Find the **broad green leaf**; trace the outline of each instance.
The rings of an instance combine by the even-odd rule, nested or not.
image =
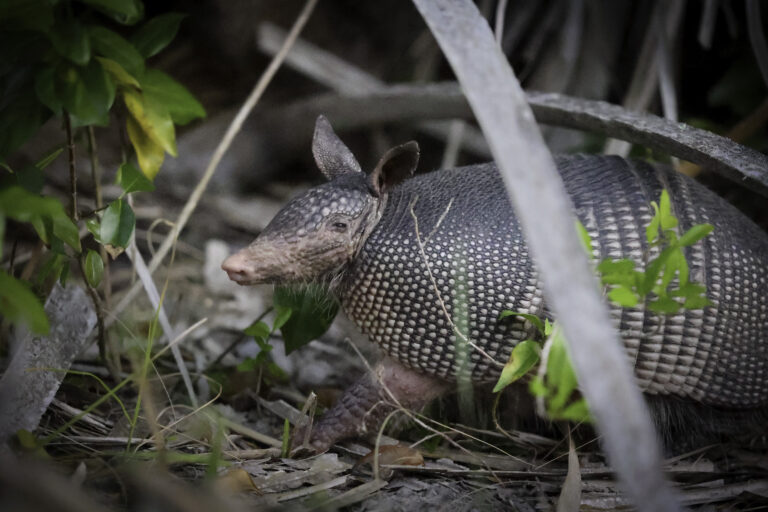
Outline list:
[[[140,81],[144,95],[150,98],[155,102],[165,106],[175,124],[184,125],[196,118],[205,117],[206,113],[204,108],[184,86],[160,70],[148,69]]]
[[[36,95],[40,102],[52,111],[57,116],[61,114],[62,106],[62,101],[56,89],[57,77],[56,69],[51,66],[46,66],[41,69],[35,77],[35,81],[34,85]]]
[[[258,321],[253,323],[243,331],[247,335],[255,338],[259,338],[263,340],[267,339],[271,333],[269,326],[265,322],[261,321]]]
[[[273,323],[272,332],[276,331],[282,328],[283,325],[288,321],[292,314],[291,308],[283,307],[277,307],[276,310],[276,315],[275,319]]]
[[[585,226],[581,222],[577,220],[576,223],[576,227],[583,247],[590,259],[594,259],[594,255],[592,251],[592,242],[591,237]]]
[[[4,271],[0,270],[0,313],[4,318],[13,323],[25,323],[31,331],[37,334],[47,334],[50,329],[49,323],[42,304],[31,290],[27,287],[25,283],[9,275]]]
[[[696,283],[688,282],[683,285],[681,285],[678,289],[669,291],[671,295],[679,297],[694,297],[702,295],[706,292],[706,287]]]
[[[37,195],[41,194],[44,184],[45,179],[42,171],[35,165],[27,165],[22,170],[15,173],[16,180],[18,184],[31,193]]]
[[[186,16],[185,14],[175,13],[168,13],[156,17],[148,21],[138,29],[136,33],[131,37],[131,41],[141,54],[146,58],[151,57],[158,53],[170,43],[175,37],[177,33],[181,22]]]
[[[553,416],[557,416],[556,412],[561,411],[577,387],[577,380],[568,355],[566,344],[561,332],[558,328],[555,332],[553,341],[551,345],[547,362],[546,385],[554,387],[555,391],[548,405],[548,409]]]
[[[648,306],[651,310],[658,313],[669,314],[673,314],[680,310],[680,304],[673,299],[668,297],[659,297],[659,298],[649,303]]]
[[[116,21],[125,25],[132,25],[142,19],[144,12],[144,6],[141,0],[80,0],[81,2],[92,6],[110,17]]]
[[[0,161],[4,161],[9,155],[20,147],[37,131],[49,115],[36,97],[32,84],[26,90],[20,91],[12,95],[6,92],[2,100],[7,100],[4,106],[0,108]]]
[[[624,286],[619,286],[612,289],[608,294],[609,299],[613,302],[624,307],[633,307],[637,305],[638,301],[637,295],[630,289]]]
[[[154,184],[150,181],[138,170],[130,163],[127,162],[122,164],[117,173],[116,179],[116,183],[121,186],[126,194],[138,191],[154,191]]]
[[[131,75],[119,64],[113,60],[102,57],[96,57],[104,69],[112,78],[117,85],[124,86],[130,86],[140,88],[140,85],[137,79]]]
[[[63,212],[51,217],[52,223],[53,235],[61,240],[78,252],[80,252],[81,248],[78,229],[76,224]]]
[[[338,309],[338,304],[327,292],[307,291],[297,291],[279,287],[274,290],[273,302],[276,308],[290,308],[293,313],[282,327],[281,331],[285,344],[285,350],[287,354],[324,334],[329,327],[335,316]]]
[[[107,115],[113,103],[115,95],[114,85],[98,61],[93,60],[83,67],[74,66],[62,70],[60,76],[62,106],[72,115],[73,126],[97,125],[105,125],[108,121]]]
[[[174,125],[167,108],[160,102],[151,97],[132,89],[125,89],[122,94],[126,107],[148,137],[172,156],[177,156]]]
[[[544,325],[541,319],[535,315],[526,313],[522,313],[514,311],[508,310],[503,310],[499,316],[499,320],[503,319],[510,316],[517,316],[522,318],[533,324],[540,333],[544,335]]]
[[[539,343],[530,340],[526,340],[517,344],[510,355],[509,361],[506,363],[496,384],[493,391],[495,393],[500,391],[527,374],[529,370],[535,366],[539,359],[541,350]]]
[[[90,233],[94,236],[94,238],[98,243],[103,244],[102,240],[101,242],[100,228],[101,230],[99,221],[95,218],[89,218],[86,222],[86,227]]]
[[[61,202],[54,198],[44,197],[34,194],[19,186],[12,186],[0,190],[0,213],[19,222],[31,222],[43,241],[47,243],[53,243],[47,234],[52,234],[65,242],[76,250],[80,251],[80,245],[77,227],[67,215]]]
[[[685,301],[683,305],[684,308],[693,310],[698,309],[702,309],[713,304],[706,296],[700,295],[702,296],[688,296]]]
[[[129,114],[127,117],[126,125],[128,134],[135,151],[140,168],[143,173],[149,180],[153,180],[159,171],[165,157],[165,153],[162,147],[154,142],[144,131],[139,123]]]
[[[89,248],[85,261],[84,269],[87,282],[94,288],[98,287],[102,279],[104,267],[104,263],[99,253]]]
[[[110,203],[105,211],[101,221],[101,227],[100,236],[102,243],[124,248],[128,245],[135,226],[135,216],[128,202],[122,199],[118,199]]]
[[[88,32],[90,36],[92,48],[95,53],[116,62],[126,71],[134,77],[140,77],[144,71],[144,58],[131,43],[118,34],[100,25],[88,26]]]
[[[15,34],[20,30],[25,29],[43,32],[47,32],[54,23],[53,8],[52,2],[45,0],[4,0],[0,2],[0,22],[2,22],[7,26],[13,26]]]
[[[651,221],[646,228],[646,237],[648,245],[653,245],[656,241],[659,235],[660,218],[658,206],[656,202],[652,202],[651,205],[655,212],[654,216],[652,217]]]
[[[529,386],[529,390],[533,396],[544,397],[547,395],[547,389],[543,381],[539,376],[535,376],[530,382]]]
[[[678,221],[676,217],[672,214],[671,207],[671,202],[668,190],[662,189],[659,205],[660,225],[661,229],[665,231],[677,227]]]
[[[706,223],[693,226],[684,234],[680,237],[679,244],[684,247],[689,246],[694,244],[708,235],[714,230],[714,226],[710,224]]]
[[[631,260],[627,259],[614,260],[610,259],[603,259],[597,267],[598,272],[605,274],[623,274],[632,275],[636,264]]]
[[[87,30],[80,22],[73,18],[60,20],[48,34],[53,47],[58,53],[72,62],[78,65],[84,66],[91,60],[91,45],[89,36]]]
[[[586,400],[582,398],[565,407],[559,414],[559,419],[561,419],[578,423],[586,422],[590,422],[592,421]]]

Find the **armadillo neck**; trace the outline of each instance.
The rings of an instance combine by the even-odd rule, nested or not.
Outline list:
[[[340,296],[345,311],[364,333],[402,363],[440,378],[451,379],[465,376],[479,382],[496,380],[515,343],[532,335],[531,327],[515,316],[498,320],[503,309],[546,316],[539,279],[495,166],[489,164],[436,172],[410,179],[392,191],[383,215],[349,270]],[[682,233],[694,224],[708,222],[716,226],[713,234],[685,251],[692,280],[706,285],[712,306],[665,316],[652,313],[645,303],[633,308],[613,307],[612,314],[642,389],[651,394],[672,395],[720,407],[749,407],[768,404],[768,236],[735,209],[696,182],[670,170],[614,157],[564,157],[556,161],[578,216],[591,235],[595,257],[632,258],[642,270],[659,249],[648,245],[644,232],[653,214],[650,205],[665,187],[670,193]]]

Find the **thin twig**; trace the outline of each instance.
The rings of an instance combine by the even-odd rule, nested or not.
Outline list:
[[[155,272],[178,238],[200,200],[220,162],[237,134],[240,130],[245,120],[261,97],[274,76],[308,20],[318,0],[308,0],[296,20],[280,51],[276,54],[229,126],[224,136],[214,152],[208,165],[202,177],[190,196],[172,230],[148,265],[150,275]],[[136,282],[116,306],[107,324],[109,325],[114,321],[114,317],[126,307],[134,298],[141,288],[141,284]]]
[[[104,208],[101,184],[101,170],[98,158],[98,153],[94,130],[93,126],[89,126],[87,130],[88,136],[90,161],[95,203],[94,213],[100,211]],[[100,254],[104,263],[103,280],[104,303],[107,310],[111,305],[112,288],[108,254],[104,246],[100,245]]]
[[[433,275],[430,264],[425,251],[420,232],[418,222],[418,218],[415,213],[414,206],[418,199],[417,195],[411,202],[409,206],[409,210],[414,222],[414,227],[420,254],[425,265],[436,296],[446,320],[463,343],[471,346],[486,358],[494,365],[503,369],[504,364],[496,360],[475,343],[469,339],[462,333],[453,321],[443,299],[436,281]],[[445,211],[438,220],[442,221],[445,218]],[[449,202],[446,212],[451,205]]]
[[[65,111],[64,114],[66,138],[67,138],[68,160],[70,183],[71,211],[71,217],[73,221],[77,222],[78,218],[77,197],[77,180],[75,164],[75,148],[71,123],[70,114]]]

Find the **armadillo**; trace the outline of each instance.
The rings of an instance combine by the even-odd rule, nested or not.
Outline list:
[[[515,344],[531,336],[531,324],[518,317],[499,318],[504,309],[550,318],[540,279],[495,164],[490,163],[413,175],[420,153],[414,141],[390,149],[370,174],[363,173],[356,159],[321,115],[316,124],[313,145],[314,160],[329,181],[305,192],[284,207],[252,244],[226,259],[222,267],[238,284],[319,282],[330,286],[348,317],[388,354],[374,370],[350,388],[314,427],[310,444],[319,451],[344,438],[374,431],[393,405],[418,409],[462,378],[479,384],[496,381]],[[658,418],[680,417],[681,423],[717,425],[736,419],[763,417],[768,407],[768,235],[735,208],[692,179],[663,166],[611,156],[557,156],[556,164],[572,201],[574,213],[590,234],[595,258],[631,258],[643,269],[658,248],[649,246],[644,232],[653,215],[652,204],[666,188],[682,232],[699,223],[712,223],[714,232],[686,250],[691,280],[705,285],[711,305],[668,315],[654,313],[643,302],[632,308],[610,307],[638,384]]]

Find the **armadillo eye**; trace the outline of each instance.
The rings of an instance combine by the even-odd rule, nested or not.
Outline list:
[[[346,223],[342,222],[336,222],[332,225],[335,230],[342,231],[346,230],[348,226]]]

